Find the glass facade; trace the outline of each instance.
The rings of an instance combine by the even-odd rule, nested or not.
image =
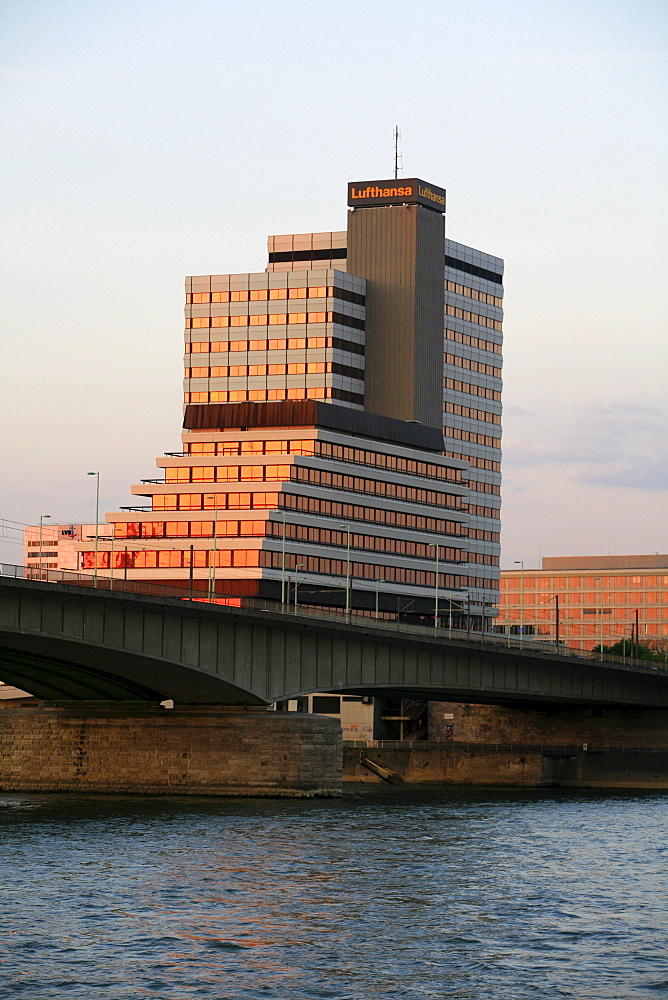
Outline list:
[[[559,640],[574,648],[590,650],[602,644],[609,646],[625,639],[629,639],[629,648],[637,617],[640,643],[665,644],[668,637],[668,557],[659,557],[636,557],[640,561],[653,561],[655,566],[633,567],[633,557],[599,557],[595,562],[598,568],[556,568],[530,569],[502,572],[498,627],[505,632],[518,635],[523,627],[525,636],[554,642],[556,635],[556,596],[559,598]]]

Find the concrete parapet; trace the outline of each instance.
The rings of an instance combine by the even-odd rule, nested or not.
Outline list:
[[[330,797],[341,795],[342,746],[339,720],[306,714],[230,710],[223,707],[180,706],[172,709],[142,705],[80,703],[69,706],[24,707],[0,712],[0,791],[107,793],[112,794],[248,796],[279,797]]]

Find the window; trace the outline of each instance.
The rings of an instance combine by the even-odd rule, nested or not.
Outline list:
[[[341,698],[337,696],[321,695],[314,695],[312,701],[312,712],[316,714],[339,714],[341,710]]]

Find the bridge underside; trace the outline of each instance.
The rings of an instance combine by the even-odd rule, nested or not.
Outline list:
[[[169,698],[184,704],[219,704],[247,706],[261,706],[267,704],[262,699],[212,674],[139,654],[83,645],[74,641],[31,635],[0,635],[0,680],[13,685],[36,697],[50,701],[145,701],[155,703]]]
[[[162,698],[159,692],[77,663],[53,657],[49,657],[0,646],[0,677],[6,683],[14,685],[38,698],[50,701],[145,701],[154,703]]]

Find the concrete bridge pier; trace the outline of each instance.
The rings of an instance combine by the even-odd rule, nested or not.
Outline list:
[[[30,706],[0,712],[0,791],[123,794],[247,796],[307,798],[340,796],[342,775],[342,744],[339,720],[306,714],[269,712],[261,708],[241,709],[237,706],[179,705],[171,709],[144,702],[81,702]]]

